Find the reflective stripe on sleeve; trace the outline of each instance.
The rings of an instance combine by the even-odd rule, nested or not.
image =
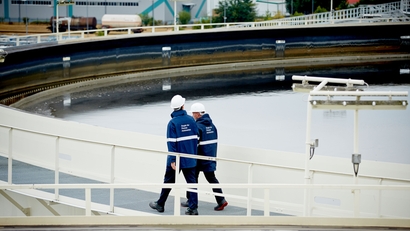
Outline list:
[[[188,136],[176,138],[167,138],[167,141],[170,142],[176,142],[190,140],[194,139],[197,140],[198,138],[198,136],[196,135],[190,135],[192,136]]]
[[[205,145],[217,143],[217,142],[216,138],[215,140],[201,141],[200,140],[199,145]]]

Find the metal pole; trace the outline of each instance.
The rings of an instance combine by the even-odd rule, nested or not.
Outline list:
[[[224,5],[224,23],[226,23],[226,0],[225,0]]]
[[[9,130],[9,139],[8,156],[8,184],[12,185],[12,179],[13,173],[12,175],[13,163],[13,154],[12,156],[13,148],[13,139],[12,141],[13,134],[13,130],[11,127]]]
[[[180,195],[181,189],[182,188],[178,187],[173,191],[175,191],[174,202],[174,216],[180,216]],[[178,178],[180,167],[180,154],[176,155],[176,159],[175,166],[176,164],[175,175],[175,184],[179,183],[178,182]]]
[[[27,6],[27,0],[25,1],[26,9],[26,36],[28,33],[28,21]]]
[[[310,178],[309,174],[310,170],[310,162],[309,164],[310,158],[310,142],[311,122],[312,106],[310,102],[312,99],[311,95],[309,95],[307,103],[307,109],[306,132],[305,153],[305,171],[304,176],[306,185],[310,184]],[[303,216],[309,216],[309,190],[305,188],[304,193],[304,207]]]
[[[57,41],[59,40],[59,22],[58,9],[59,7],[58,0],[56,0],[56,27]]]
[[[247,216],[251,216],[252,206],[252,188],[248,188],[248,192],[247,205]],[[253,180],[253,164],[250,164],[248,168],[248,184],[252,184]]]
[[[19,19],[18,21],[20,24],[21,20],[21,1],[19,1]]]
[[[358,131],[359,117],[358,119],[359,114],[359,110],[357,108],[354,113],[354,154],[358,154],[359,153],[358,140],[358,135],[359,137]],[[360,215],[360,190],[356,189],[354,191],[354,217],[359,217]],[[358,184],[358,177],[355,173],[354,176],[353,174],[354,178],[355,184]]]
[[[86,24],[87,26],[87,35],[88,33],[88,29],[89,31],[88,25],[89,27],[88,22],[88,0],[87,1],[87,8],[86,6],[87,10],[86,8],[87,12],[86,11],[87,19]]]
[[[154,0],[152,0],[152,14],[153,22],[153,26],[155,26],[155,22],[154,13]]]
[[[59,145],[60,137],[57,137],[55,143],[55,173],[54,180],[55,184],[59,184],[59,171],[60,167],[59,160]],[[56,200],[59,200],[59,188],[56,188],[55,191],[55,195],[54,199]]]
[[[176,6],[177,8],[176,0],[174,2],[174,31],[177,31],[176,20]]]
[[[358,109],[355,110],[354,121],[354,153],[357,154],[359,153],[358,142],[358,122],[359,124],[358,119]]]
[[[312,15],[314,12],[314,0],[312,0]]]

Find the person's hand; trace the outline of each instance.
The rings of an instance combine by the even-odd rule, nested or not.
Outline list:
[[[176,164],[177,163],[173,162],[171,164],[172,169],[175,170],[176,170]]]

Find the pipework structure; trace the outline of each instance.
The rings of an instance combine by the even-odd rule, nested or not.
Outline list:
[[[302,84],[292,84],[292,90],[298,92],[309,92],[307,103],[307,116],[305,152],[305,184],[311,184],[310,169],[309,163],[313,156],[311,150],[318,146],[318,140],[311,141],[311,131],[312,109],[333,110],[354,110],[354,148],[352,156],[352,161],[354,173],[354,183],[358,184],[358,176],[359,166],[361,162],[361,155],[359,151],[359,110],[407,110],[408,100],[393,100],[393,97],[407,97],[409,92],[405,91],[390,92],[392,91],[365,91],[355,86],[359,86],[368,85],[363,80],[330,78],[321,77],[301,76],[293,75],[292,80],[302,81]],[[309,216],[308,204],[309,193],[309,189],[305,189],[304,208],[304,216]],[[354,216],[359,218],[360,214],[359,204],[361,203],[355,203]],[[354,190],[355,202],[360,202],[360,190]],[[347,86],[327,86],[327,84],[344,84]],[[366,97],[379,98],[376,100],[362,100]],[[320,82],[317,86],[308,82]]]

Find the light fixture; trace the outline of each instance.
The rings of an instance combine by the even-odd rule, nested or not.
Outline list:
[[[310,144],[310,156],[309,160],[313,158],[315,149],[316,147],[317,149],[319,140],[317,139],[313,140]]]
[[[357,177],[358,172],[359,170],[359,166],[361,162],[361,154],[352,154],[352,162],[355,175]]]

